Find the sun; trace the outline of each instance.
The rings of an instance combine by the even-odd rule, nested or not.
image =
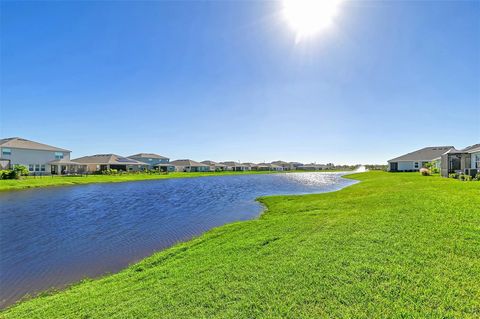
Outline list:
[[[283,14],[289,25],[297,34],[297,39],[305,38],[312,36],[329,27],[332,23],[334,18],[337,14],[339,5],[342,0],[283,0]]]

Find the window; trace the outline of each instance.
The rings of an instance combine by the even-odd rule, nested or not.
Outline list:
[[[33,164],[29,164],[29,171],[33,172],[34,170],[34,165]]]
[[[60,160],[64,158],[64,154],[61,152],[55,152],[55,158],[56,160]]]
[[[415,169],[419,168],[419,163],[417,162],[414,163],[414,168],[417,168]]]
[[[36,172],[40,171],[40,165],[39,164],[35,164],[35,170]]]
[[[44,172],[45,172],[45,165],[41,165],[41,171]]]
[[[2,148],[2,155],[11,155],[11,149],[9,148]]]
[[[480,154],[476,154],[478,155],[475,155],[475,159],[477,160],[475,160],[476,166],[475,168],[480,169]]]

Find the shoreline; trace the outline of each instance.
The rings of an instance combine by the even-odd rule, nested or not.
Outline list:
[[[150,254],[140,258],[114,271],[110,271],[93,276],[85,277],[80,280],[76,280],[69,283],[63,284],[56,287],[51,287],[33,292],[28,293],[16,301],[10,302],[4,305],[0,306],[0,312],[8,309],[20,303],[39,297],[63,292],[85,281],[91,281],[100,280],[107,277],[116,275],[158,254],[170,249],[173,249],[177,246],[187,244],[192,241],[194,241],[210,232],[223,227],[229,227],[229,225],[253,221],[260,219],[269,211],[269,206],[264,202],[270,198],[280,198],[294,196],[301,196],[316,195],[332,193],[341,191],[346,188],[361,183],[357,180],[348,178],[352,183],[345,185],[340,185],[337,189],[321,192],[293,194],[264,195],[259,197],[253,198],[251,202],[256,202],[261,206],[261,210],[255,216],[250,219],[230,222],[208,229],[201,233],[187,239],[179,241],[170,246],[151,252]],[[344,173],[339,178],[343,178],[348,174],[352,174],[352,172],[344,171],[338,171],[334,172],[322,172],[325,173]],[[272,173],[296,173],[294,172],[269,172]],[[313,173],[306,171],[299,171],[302,173]],[[238,174],[226,174],[229,175],[240,175]],[[239,174],[242,175],[253,175],[251,174]]]
[[[211,172],[174,172],[166,174],[136,174],[114,175],[97,175],[75,176],[53,176],[49,175],[36,177],[28,176],[26,178],[10,180],[0,180],[0,192],[17,191],[48,187],[74,186],[81,185],[104,183],[115,183],[128,182],[182,178],[191,178],[221,176],[230,176],[262,174],[277,174],[300,173],[310,173],[314,172],[323,173],[353,172],[355,171],[335,170],[311,171],[303,171],[253,171],[237,172],[233,171]]]
[[[113,313],[121,317],[162,317],[176,318],[217,317],[221,314],[239,318],[249,318],[261,314],[265,317],[312,316],[331,313],[348,314],[357,317],[396,317],[401,309],[410,309],[415,317],[442,316],[471,317],[480,304],[474,296],[480,292],[478,282],[480,275],[474,276],[478,236],[474,237],[472,231],[480,221],[480,198],[474,197],[480,189],[480,184],[459,182],[436,177],[428,178],[412,173],[365,172],[345,175],[350,179],[359,181],[340,190],[321,194],[264,196],[258,199],[266,208],[256,219],[226,224],[212,229],[199,236],[156,253],[116,273],[75,283],[58,292],[47,292],[17,302],[0,311],[5,318],[54,318],[86,316],[97,318],[109,318]],[[452,252],[464,236],[469,236],[462,246],[462,259],[458,259]],[[453,216],[463,227],[451,227]],[[375,308],[370,308],[372,298],[378,299]],[[408,275],[409,280],[398,279],[400,274]],[[399,296],[395,293],[400,287],[405,295]],[[418,268],[418,262],[431,266]],[[270,307],[274,301],[279,307]],[[442,298],[446,294],[454,299]],[[425,280],[433,276],[436,280]],[[471,200],[465,203],[465,196]]]

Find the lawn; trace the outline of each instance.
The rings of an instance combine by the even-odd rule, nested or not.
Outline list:
[[[437,177],[424,177],[416,173],[367,172],[350,176],[362,182],[337,192],[313,195],[264,197],[260,200],[268,209],[259,219],[231,224],[214,229],[195,239],[155,254],[117,274],[79,283],[60,293],[48,294],[22,302],[0,314],[7,318],[480,318],[480,182],[465,182]]]

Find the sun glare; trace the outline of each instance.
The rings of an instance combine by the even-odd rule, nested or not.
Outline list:
[[[327,28],[332,24],[334,18],[337,14],[339,5],[342,0],[283,0],[283,14],[291,28],[297,33],[297,40],[314,35]]]

